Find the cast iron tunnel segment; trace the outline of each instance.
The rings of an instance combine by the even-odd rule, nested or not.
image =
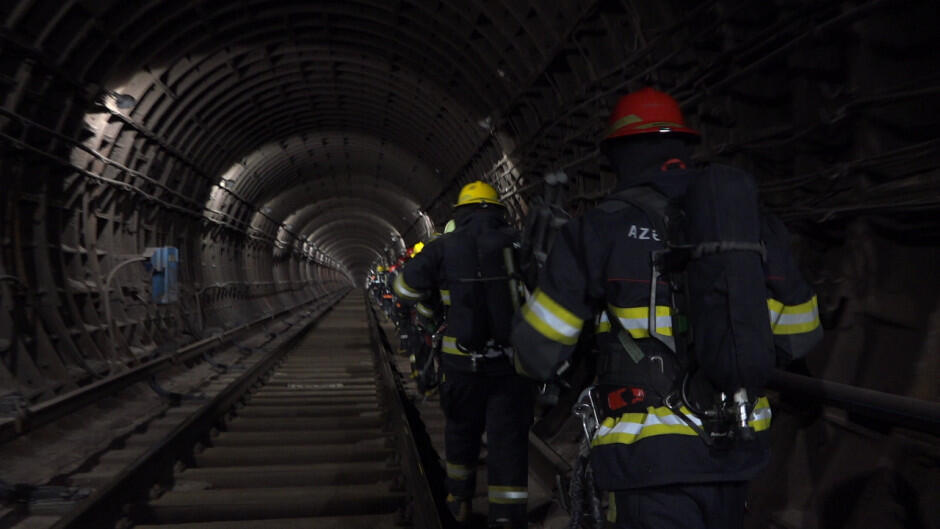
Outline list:
[[[421,475],[404,468],[411,459],[400,457],[402,430],[391,427],[397,410],[382,398],[381,361],[370,342],[371,320],[365,317],[363,296],[354,293],[340,303],[280,358],[242,397],[241,403],[228,409],[226,424],[216,433],[203,438],[205,447],[188,445],[172,459],[182,461],[165,489],[154,488],[150,500],[133,502],[126,511],[128,519],[140,529],[316,528],[366,528],[403,527],[403,513],[416,509],[410,502],[413,485],[406,476]],[[87,520],[69,527],[87,527]]]

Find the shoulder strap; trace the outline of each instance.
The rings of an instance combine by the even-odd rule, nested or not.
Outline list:
[[[645,356],[645,352],[640,348],[636,341],[623,326],[618,317],[610,309],[605,309],[607,316],[611,323],[612,327],[612,331],[616,331],[616,336],[620,344],[635,364],[639,364]]]

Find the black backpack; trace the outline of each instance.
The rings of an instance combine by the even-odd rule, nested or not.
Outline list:
[[[670,201],[655,188],[643,186],[629,188],[608,198],[633,205],[645,213],[659,233],[666,234],[667,248],[651,255],[654,266],[653,285],[661,277],[669,282],[672,300],[651,300],[651,305],[671,305],[673,337],[658,335],[653,328],[650,333],[676,352],[680,363],[695,374],[702,374],[716,394],[715,398],[730,400],[744,388],[751,399],[763,388],[775,364],[773,337],[768,314],[764,264],[766,253],[760,235],[761,228],[760,209],[756,184],[749,174],[729,167],[714,165],[694,170],[699,173],[691,181],[684,195]]]

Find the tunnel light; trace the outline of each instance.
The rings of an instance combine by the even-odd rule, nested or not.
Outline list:
[[[123,94],[112,90],[107,90],[107,94],[113,99],[115,105],[118,109],[125,110],[132,108],[137,104],[136,98],[127,94]]]

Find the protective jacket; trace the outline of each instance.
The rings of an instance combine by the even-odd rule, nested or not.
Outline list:
[[[480,456],[481,436],[486,430],[489,513],[489,521],[508,520],[516,526],[524,526],[526,518],[528,430],[532,420],[534,392],[530,381],[516,375],[505,352],[509,342],[513,309],[503,250],[512,246],[517,237],[495,206],[484,207],[468,204],[458,208],[455,230],[427,244],[397,278],[393,287],[400,298],[417,302],[428,299],[430,290],[438,290],[443,304],[447,306],[446,327],[442,344],[440,399],[446,417],[445,438],[448,507],[459,521],[465,521],[476,484],[476,466]]]
[[[664,238],[642,210],[628,206],[620,208],[598,208],[567,224],[557,236],[535,292],[517,316],[512,339],[521,368],[536,378],[547,378],[558,365],[572,355],[586,322],[593,320],[600,354],[597,376],[607,413],[593,441],[592,461],[599,489],[613,490],[674,484],[750,480],[768,460],[767,440],[771,414],[767,398],[759,398],[748,423],[758,433],[756,442],[741,441],[730,450],[710,450],[691,427],[662,403],[662,398],[674,387],[679,368],[675,355],[662,342],[650,337],[649,324],[651,267],[650,252],[664,247]],[[779,354],[792,358],[802,356],[822,337],[816,298],[799,271],[789,250],[788,234],[781,221],[766,213],[761,222],[761,236],[767,248],[766,275],[768,317]],[[670,199],[679,196],[702,169],[676,169],[663,166],[626,179],[625,186],[649,185]],[[660,306],[655,307],[655,324],[660,335],[673,335],[669,288],[664,281],[656,286]],[[622,327],[645,353],[640,361],[632,360],[616,335]],[[700,424],[700,420],[683,405],[681,411]]]
[[[501,211],[490,208],[477,210],[458,217],[456,230],[431,241],[405,268],[395,280],[394,289],[400,299],[415,302],[428,299],[431,290],[438,290],[441,301],[447,307],[447,326],[442,345],[444,367],[467,371],[472,370],[470,358],[472,352],[483,354],[494,349],[508,346],[513,311],[503,253],[504,248],[511,247],[519,235],[504,221]],[[508,362],[489,362],[477,372],[512,372]]]

